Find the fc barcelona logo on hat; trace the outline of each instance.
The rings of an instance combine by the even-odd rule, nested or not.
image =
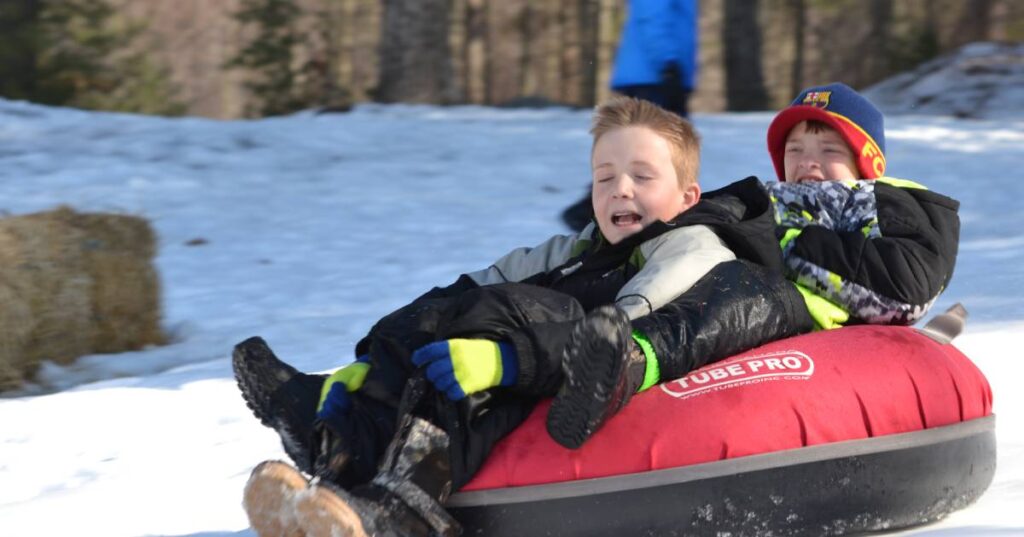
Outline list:
[[[854,153],[854,160],[861,179],[871,179],[881,177],[885,171],[885,144],[884,119],[880,111],[867,99],[848,86],[839,82],[805,89],[793,101],[791,105],[777,114],[768,129],[768,147],[779,179],[785,181],[784,157],[786,140],[790,130],[803,121],[819,121],[836,130]]]
[[[820,108],[827,108],[830,101],[831,91],[810,91],[805,96],[801,104],[808,105]]]

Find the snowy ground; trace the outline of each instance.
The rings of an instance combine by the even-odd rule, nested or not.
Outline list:
[[[77,209],[126,212],[149,218],[161,237],[157,263],[164,284],[165,324],[175,343],[142,352],[87,357],[69,368],[48,367],[34,390],[0,399],[0,534],[7,536],[250,536],[239,497],[250,468],[261,459],[284,457],[274,434],[250,416],[235,388],[228,359],[233,344],[251,335],[263,335],[280,355],[305,370],[327,370],[350,360],[352,346],[377,318],[435,284],[449,283],[458,273],[480,268],[513,247],[534,244],[563,228],[557,213],[581,195],[588,177],[588,111],[365,106],[348,115],[307,115],[248,122],[149,118],[54,109],[0,100],[0,211],[18,215],[67,203]],[[995,390],[1000,462],[994,483],[979,503],[937,524],[907,532],[918,535],[1024,535],[1024,390],[1018,389],[1020,334],[1024,326],[1024,216],[1020,208],[1024,194],[1024,121],[969,121],[946,118],[895,117],[887,122],[890,175],[917,179],[962,201],[962,242],[956,277],[935,311],[962,301],[972,313],[967,332],[956,342],[986,373]],[[694,119],[705,140],[702,182],[707,190],[750,174],[772,178],[763,138],[770,114],[699,115]],[[208,240],[206,245],[186,246],[194,237]]]

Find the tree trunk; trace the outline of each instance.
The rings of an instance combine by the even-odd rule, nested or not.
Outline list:
[[[466,26],[464,47],[465,80],[464,84],[467,100],[472,103],[481,104],[486,102],[488,91],[487,31],[487,21],[486,6],[484,0],[467,0],[465,22]]]
[[[596,103],[597,68],[598,56],[598,27],[600,0],[577,0],[580,6],[578,22],[580,30],[581,54],[580,104],[587,107],[592,106]]]
[[[354,0],[340,0],[340,19],[339,23],[341,27],[337,45],[339,54],[337,61],[337,69],[338,83],[341,87],[351,89],[354,84],[354,62],[355,50],[356,6]]]
[[[538,85],[536,67],[536,54],[534,49],[538,33],[538,18],[536,0],[526,0],[525,4],[516,24],[521,42],[522,55],[520,57],[520,68],[521,74],[519,92],[519,97],[536,95],[538,91]]]
[[[560,37],[561,45],[560,73],[561,81],[560,97],[563,102],[581,105],[582,75],[582,50],[580,38],[580,4],[576,1],[568,1],[561,4],[560,21],[561,30]]]
[[[758,24],[758,0],[725,0],[725,13],[723,29],[723,39],[725,47],[726,95],[727,109],[733,111],[742,111],[763,110],[767,108],[768,98],[763,78],[761,56],[761,33]]]
[[[852,81],[851,84],[862,85],[873,83],[891,74],[890,53],[890,29],[893,10],[893,0],[870,0],[870,31],[865,41],[860,49],[867,52],[864,58],[861,76]]]
[[[552,101],[563,102],[561,73],[562,69],[562,56],[561,41],[564,30],[564,25],[561,17],[562,4],[556,0],[544,0],[543,7],[544,26],[540,49],[542,53],[540,69],[541,73],[540,77],[544,95]]]
[[[380,78],[380,54],[383,20],[383,7],[379,0],[349,0],[353,3],[352,52],[351,59],[352,71],[350,88],[353,94],[353,98],[358,101],[371,100],[375,98]]]
[[[499,2],[486,2],[488,38],[487,50],[489,90],[487,104],[500,104],[507,103],[519,97],[523,82],[522,57],[524,53],[519,24],[523,15],[525,2],[521,0],[503,0]]]
[[[10,4],[0,9],[0,95],[10,98],[30,100],[37,98],[37,64],[40,47],[38,41],[39,23],[42,7],[40,0],[3,0]]]
[[[310,46],[304,70],[306,85],[306,104],[333,110],[349,109],[353,102],[351,91],[352,75],[353,22],[354,6],[351,0],[322,0],[321,8],[311,13],[314,18],[311,28],[316,35],[315,46]]]
[[[467,0],[450,0],[450,12],[448,44],[450,53],[449,60],[451,68],[451,77],[453,89],[453,93],[457,98],[457,102],[462,103],[466,102],[467,88],[465,83],[467,78],[466,71],[466,34]]]
[[[790,5],[794,27],[793,31],[794,43],[794,50],[791,74],[789,95],[795,97],[803,88],[803,74],[805,50],[805,28],[807,24],[807,17],[805,0],[790,0]]]
[[[992,27],[992,20],[991,16],[995,2],[991,0],[970,0],[963,4],[961,15],[956,26],[955,39],[956,44],[964,44],[977,41],[984,41],[990,39],[990,34]]]
[[[597,60],[596,64],[595,83],[594,104],[607,100],[611,93],[609,87],[611,75],[611,67],[614,58],[618,32],[616,25],[615,8],[615,0],[600,0],[598,10]]]
[[[450,0],[384,0],[384,10],[380,59],[380,80],[377,99],[382,102],[448,103],[455,101],[448,37]]]

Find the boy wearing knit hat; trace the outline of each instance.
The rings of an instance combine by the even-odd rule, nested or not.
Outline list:
[[[949,283],[955,263],[959,234],[958,202],[911,181],[886,177],[884,118],[875,106],[853,89],[839,82],[806,89],[773,119],[767,133],[768,149],[780,182],[769,184],[787,277],[796,283],[819,327],[831,328],[847,324],[911,324],[922,317]]]
[[[885,149],[884,117],[872,103],[845,84],[834,83],[828,85],[806,89],[786,108],[775,117],[768,129],[768,148],[779,179],[785,181],[799,180],[794,174],[802,172],[794,167],[799,163],[808,164],[799,160],[802,146],[799,142],[806,137],[842,141],[846,145],[840,149],[851,159],[843,173],[848,173],[851,177],[826,177],[825,180],[856,179],[876,179],[883,176],[886,168]]]

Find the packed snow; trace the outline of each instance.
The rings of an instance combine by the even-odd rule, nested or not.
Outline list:
[[[477,107],[361,106],[344,115],[303,114],[255,121],[156,118],[51,108],[0,99],[0,210],[11,215],[39,211],[65,204],[84,211],[109,211],[143,216],[151,221],[161,240],[156,262],[163,283],[164,325],[174,340],[168,346],[114,355],[88,356],[68,367],[46,366],[34,385],[0,399],[0,534],[10,537],[252,536],[240,503],[242,487],[256,462],[285,456],[273,432],[257,423],[243,403],[232,378],[229,355],[234,343],[261,334],[282,357],[304,370],[326,371],[352,360],[352,347],[376,319],[433,286],[452,282],[459,273],[481,268],[514,247],[536,244],[554,233],[567,233],[558,213],[582,195],[588,180],[588,110],[497,110]],[[905,116],[886,120],[889,175],[915,179],[961,200],[962,242],[954,280],[933,311],[961,302],[971,311],[966,333],[954,342],[984,370],[994,388],[1000,461],[993,485],[978,503],[938,523],[905,532],[916,535],[1024,535],[1024,391],[1017,386],[1024,369],[1018,339],[1024,326],[1024,211],[1024,122]],[[708,190],[749,175],[773,177],[764,139],[771,113],[698,115],[693,119],[704,139],[701,181]]]
[[[926,62],[911,70],[897,74],[868,88],[864,94],[886,113],[921,114],[997,120],[1009,118],[1024,119],[1024,43],[977,42],[966,45],[955,51]]]

